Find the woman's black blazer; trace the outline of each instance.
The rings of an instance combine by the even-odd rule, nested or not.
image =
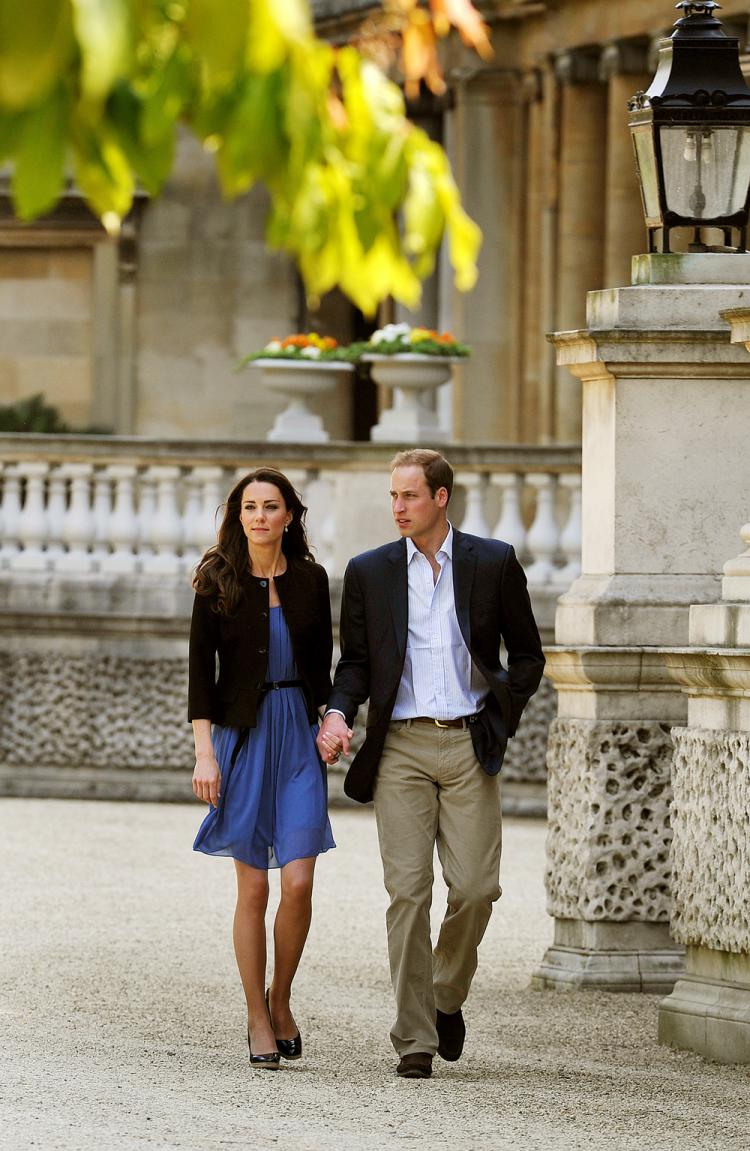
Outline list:
[[[189,659],[188,719],[208,719],[214,723],[230,726],[254,727],[263,684],[267,681],[269,634],[269,582],[249,575],[244,579],[242,598],[235,613],[229,617],[214,612],[215,597],[196,594],[191,621]],[[332,636],[331,613],[327,574],[321,566],[310,561],[291,561],[285,573],[275,576],[276,588],[290,634],[299,677],[303,680],[310,723],[317,718],[317,707],[326,702],[331,688]]]

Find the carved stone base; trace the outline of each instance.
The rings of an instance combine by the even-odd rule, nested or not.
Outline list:
[[[638,993],[661,993],[672,987],[684,970],[684,951],[670,939],[666,924],[634,922],[620,923],[604,921],[556,920],[554,944],[548,950],[539,969],[532,978],[531,987],[540,990],[573,991],[586,989]]]
[[[548,814],[547,875],[548,911],[556,918],[555,939],[532,983],[539,988],[573,989],[590,988],[639,992],[659,992],[671,987],[683,968],[682,952],[669,936],[669,821],[671,742],[668,725],[652,721],[623,721],[559,718],[551,726],[548,751]]]
[[[750,1064],[750,956],[733,954],[692,946],[688,951],[686,974],[677,983],[671,995],[662,1001],[659,1008],[658,1038],[661,1044],[692,1051],[719,1062]]]

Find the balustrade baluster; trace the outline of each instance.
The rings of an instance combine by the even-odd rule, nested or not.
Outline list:
[[[68,482],[63,465],[58,465],[51,468],[47,483],[47,545],[46,550],[50,565],[54,568],[59,557],[64,553],[63,540],[63,531],[67,509],[67,494]]]
[[[108,526],[107,539],[112,548],[112,553],[102,556],[99,566],[103,572],[125,574],[134,573],[140,564],[134,551],[139,535],[139,526],[136,513],[134,492],[137,468],[132,465],[111,465],[105,469],[105,474],[114,486],[114,502]]]
[[[560,548],[566,560],[565,565],[554,573],[554,580],[561,585],[568,586],[580,575],[581,569],[582,524],[581,519],[582,484],[580,474],[562,474],[559,479],[560,485],[569,490],[569,506],[567,520],[560,536]]]
[[[204,550],[216,543],[218,530],[221,524],[224,510],[223,505],[227,492],[225,492],[226,480],[224,468],[207,466],[200,469],[203,479],[203,487],[201,521],[203,534],[201,546]]]
[[[93,471],[93,465],[84,463],[65,465],[60,473],[70,480],[70,502],[64,519],[62,535],[68,551],[55,558],[55,570],[74,573],[84,573],[91,572],[95,565],[94,558],[91,552],[95,536],[95,525],[92,509],[92,494],[91,487]]]
[[[156,506],[155,513],[151,521],[149,540],[155,553],[143,559],[143,571],[152,574],[177,575],[182,567],[179,554],[182,542],[182,522],[177,501],[177,482],[180,476],[180,468],[176,466],[165,466],[159,465],[149,468],[149,474],[156,484]]]
[[[11,557],[10,566],[13,570],[26,571],[43,571],[49,567],[49,559],[44,549],[47,541],[47,518],[45,504],[45,481],[50,466],[45,462],[24,462],[18,465],[19,474],[25,481],[25,496],[18,524],[18,537],[22,550]]]
[[[526,572],[529,583],[544,584],[551,580],[554,572],[554,561],[558,551],[559,533],[555,511],[555,495],[556,489],[555,476],[544,473],[531,473],[526,476],[527,482],[537,490],[537,499],[534,519],[527,535],[527,544],[532,560]]]
[[[139,570],[143,570],[143,562],[145,558],[154,555],[154,550],[151,542],[152,522],[156,514],[156,482],[150,470],[137,474],[137,489],[138,493],[137,506],[138,537],[136,548],[139,559]]]
[[[305,501],[309,509],[307,518],[309,542],[314,549],[316,559],[326,570],[330,578],[334,573],[336,528],[334,502],[334,483],[318,469],[311,469],[307,474],[309,478],[305,488]]]
[[[489,536],[490,530],[485,515],[484,508],[488,486],[488,480],[486,475],[478,473],[461,472],[456,474],[456,482],[466,490],[466,507],[460,530],[464,532],[485,538]]]
[[[204,526],[202,518],[203,477],[199,474],[201,469],[193,468],[183,478],[185,500],[182,521],[182,534],[184,542],[182,562],[185,571],[192,573],[203,553]]]
[[[4,467],[1,516],[2,530],[2,546],[0,546],[0,567],[9,567],[12,559],[19,551],[18,531],[21,514],[21,480],[17,464]]]
[[[98,569],[104,558],[109,555],[109,544],[110,524],[112,513],[112,480],[107,469],[97,469],[94,474],[93,481],[94,559]]]
[[[490,479],[491,485],[499,488],[501,493],[501,508],[499,517],[492,534],[493,538],[501,540],[513,546],[518,557],[523,559],[526,548],[526,529],[521,512],[521,477],[514,473],[494,473]]]

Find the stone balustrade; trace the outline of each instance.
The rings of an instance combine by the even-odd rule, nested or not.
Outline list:
[[[0,571],[21,579],[28,573],[183,580],[215,537],[222,501],[235,480],[251,468],[267,463],[283,468],[309,506],[308,533],[319,559],[334,579],[342,575],[348,556],[394,537],[387,491],[388,465],[394,448],[367,444],[302,445],[175,442],[116,437],[0,435]],[[455,525],[470,533],[509,540],[527,567],[530,585],[565,589],[580,571],[581,517],[580,449],[576,448],[460,447],[447,450],[456,470],[456,490],[451,508]]]
[[[186,721],[187,635],[192,596],[189,573],[214,538],[221,503],[237,478],[264,462],[284,469],[309,507],[308,531],[317,556],[329,571],[335,622],[345,564],[352,554],[394,538],[388,490],[393,447],[379,444],[318,444],[170,442],[134,438],[0,435],[0,794],[189,800],[193,750],[191,730]],[[527,567],[534,607],[544,641],[551,639],[555,603],[580,567],[580,449],[452,446],[445,450],[457,473],[451,520],[465,531],[510,540]],[[507,811],[543,811],[545,801],[545,749],[555,705],[551,685],[544,680],[509,748],[504,767],[504,805]],[[328,773],[331,801],[341,798],[342,769]]]

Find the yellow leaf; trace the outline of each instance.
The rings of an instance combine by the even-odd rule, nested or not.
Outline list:
[[[250,7],[250,21],[246,49],[246,62],[250,68],[263,72],[272,71],[280,67],[288,57],[291,47],[309,42],[315,43],[307,4],[302,0],[252,0]]]

